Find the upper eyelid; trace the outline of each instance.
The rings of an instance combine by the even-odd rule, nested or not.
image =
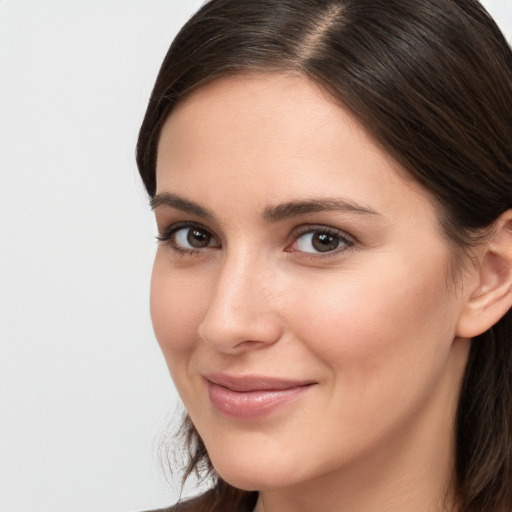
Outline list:
[[[305,225],[299,226],[292,231],[290,238],[301,236],[305,234],[310,233],[317,231],[323,231],[332,233],[337,234],[342,237],[355,243],[358,241],[355,237],[344,230],[333,226],[320,224],[303,224]]]
[[[174,222],[167,225],[163,230],[163,232],[171,232],[179,230],[184,228],[191,227],[196,227],[204,230],[209,232],[210,234],[215,235],[211,229],[199,222],[193,221],[177,221],[179,222]]]
[[[349,238],[355,238],[344,230],[327,224],[303,223],[293,228],[290,234],[292,236],[300,230],[300,234],[304,234],[308,232],[325,230],[326,231],[331,231],[342,234]],[[178,221],[168,224],[162,231],[163,233],[178,230],[181,228],[190,227],[198,227],[207,231],[214,236],[217,236],[212,229],[200,222],[194,221]]]
[[[208,232],[211,236],[219,240],[219,237],[210,229],[202,224],[198,222],[192,221],[182,221],[178,222],[172,223],[159,232],[157,236],[157,240],[164,241],[169,239],[173,234],[182,229],[191,228],[196,227]]]

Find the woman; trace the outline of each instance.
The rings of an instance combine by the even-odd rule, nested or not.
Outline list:
[[[152,278],[151,309],[155,332],[188,415],[185,426],[191,457],[187,472],[210,470],[216,484],[211,491],[175,509],[205,511],[406,511],[509,512],[512,508],[512,315],[512,52],[498,29],[477,0],[211,0],[183,27],[166,56],[151,97],[138,142],[137,162],[155,211],[160,240]]]

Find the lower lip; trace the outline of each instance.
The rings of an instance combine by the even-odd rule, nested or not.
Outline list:
[[[262,418],[300,398],[305,393],[310,389],[312,385],[307,385],[281,390],[262,390],[241,392],[233,391],[229,389],[211,382],[207,380],[210,400],[215,409],[223,415],[232,419],[243,420],[256,420]]]

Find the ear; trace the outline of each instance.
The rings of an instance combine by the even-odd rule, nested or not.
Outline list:
[[[463,338],[472,338],[486,331],[501,319],[501,317],[512,307],[512,210],[508,210],[499,217],[495,223],[488,240],[477,249],[477,260],[475,270],[475,278],[467,294],[457,325],[456,335]]]

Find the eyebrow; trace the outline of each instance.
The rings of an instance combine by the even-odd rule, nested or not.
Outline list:
[[[268,222],[278,222],[287,218],[306,215],[326,211],[337,211],[367,215],[380,215],[379,213],[365,206],[356,203],[350,200],[343,198],[324,198],[318,199],[314,198],[312,199],[288,202],[274,206],[268,207],[262,214],[263,218]]]
[[[304,200],[292,201],[268,207],[262,213],[262,218],[267,222],[274,223],[288,218],[302,216],[325,211],[337,211],[367,215],[381,215],[370,208],[344,198],[313,198]],[[209,210],[194,202],[172,193],[165,192],[156,195],[151,199],[150,204],[152,210],[165,206],[196,215],[203,218],[214,218],[213,213]]]
[[[174,194],[165,192],[165,193],[156,194],[155,197],[150,200],[150,206],[153,211],[160,207],[165,206],[177,209],[189,213],[191,213],[203,218],[212,218],[214,217],[213,213],[209,210],[192,201],[186,199]]]

